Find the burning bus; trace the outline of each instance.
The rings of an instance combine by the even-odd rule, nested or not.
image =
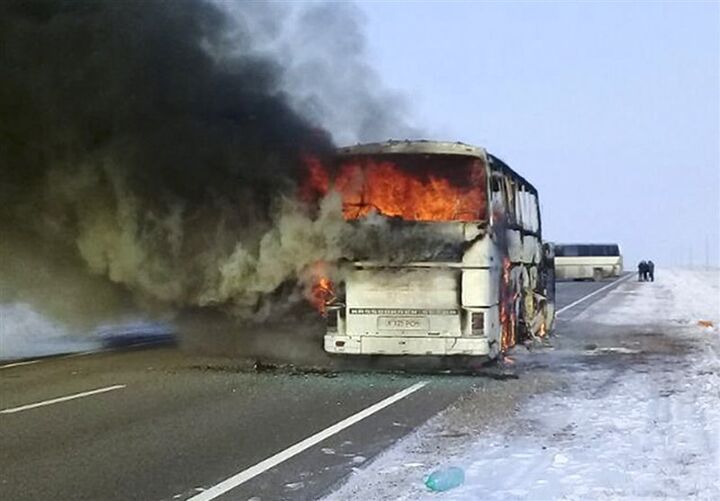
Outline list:
[[[320,194],[336,191],[341,198],[344,219],[357,227],[357,251],[347,264],[338,283],[323,282],[327,323],[324,347],[327,352],[348,355],[455,355],[495,357],[520,341],[544,336],[552,327],[554,316],[554,278],[551,248],[543,243],[537,189],[503,162],[481,148],[459,143],[424,141],[395,141],[340,148],[329,166],[318,161],[310,164],[310,184]],[[382,231],[370,231],[380,225]]]

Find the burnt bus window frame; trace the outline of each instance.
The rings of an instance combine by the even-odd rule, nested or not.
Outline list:
[[[354,161],[362,161],[371,158],[386,158],[391,160],[403,170],[403,163],[409,157],[415,156],[425,158],[423,159],[446,157],[456,159],[464,159],[470,162],[479,162],[482,167],[484,179],[483,180],[485,197],[483,211],[477,214],[478,218],[470,221],[454,220],[443,221],[437,220],[419,221],[411,221],[416,223],[459,222],[474,222],[485,224],[490,220],[490,192],[489,188],[491,172],[487,160],[479,156],[468,154],[446,153],[407,153],[380,152],[376,153],[360,153],[340,154],[335,156],[333,163],[335,174],[339,172],[344,164]],[[361,201],[361,205],[371,205],[365,198],[365,191],[363,187],[360,195]],[[449,175],[444,178],[454,185],[459,187],[463,184],[455,182]]]
[[[518,231],[523,235],[528,235],[542,238],[542,220],[540,210],[540,199],[537,189],[523,177],[516,172],[500,159],[487,152],[488,170],[488,208],[490,213],[493,209],[490,207],[491,197],[491,179],[495,176],[501,176],[503,179],[502,185],[504,207],[505,213],[514,217],[508,222],[507,228],[513,230]],[[521,223],[516,222],[514,218],[515,206],[515,202],[512,203],[512,213],[509,212],[509,202],[505,192],[508,185],[514,186],[515,197],[522,187],[525,191],[533,195],[534,200],[533,202],[537,220],[537,230],[532,230],[527,228]]]

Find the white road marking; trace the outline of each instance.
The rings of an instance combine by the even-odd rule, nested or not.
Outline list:
[[[0,369],[5,369],[9,368],[22,366],[34,364],[38,363],[42,361],[41,359],[35,359],[37,360],[32,360],[16,362],[7,364],[0,366]]]
[[[61,397],[56,398],[35,403],[12,408],[9,408],[0,410],[0,414],[10,414],[36,408],[50,405],[66,401],[85,397],[125,388],[127,385],[115,385],[106,387]]]
[[[575,301],[561,308],[556,312],[556,316],[565,311],[581,303],[599,293],[611,287],[616,286],[634,276],[634,273],[630,273],[624,277],[617,280]]]
[[[220,496],[285,461],[360,421],[404,398],[424,387],[429,382],[423,381],[411,386],[341,421],[303,440],[239,473],[188,499],[187,501],[210,501]]]

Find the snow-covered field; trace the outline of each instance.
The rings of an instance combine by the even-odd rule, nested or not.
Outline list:
[[[67,327],[38,312],[28,305],[23,303],[0,304],[0,361],[11,361],[46,356],[98,350],[110,347],[129,346],[138,343],[158,343],[172,341],[175,330],[171,324],[164,322],[132,317],[119,318],[112,322],[85,328],[75,327]]]
[[[520,403],[515,417],[504,422],[481,422],[482,411],[473,406],[473,395],[442,413],[363,468],[356,471],[345,485],[328,497],[332,500],[361,499],[415,500],[420,499],[474,500],[483,499],[578,499],[720,499],[720,281],[719,270],[662,269],[653,283],[626,282],[576,317],[560,326],[552,347],[542,352],[518,353],[520,378],[532,378],[533,363],[557,368],[558,387]],[[453,465],[465,469],[465,484],[444,493],[430,493],[423,485],[424,477],[433,470]],[[711,322],[712,326],[697,324],[700,320]]]
[[[0,360],[12,360],[63,353],[69,353],[96,349],[100,346],[100,342],[91,338],[87,335],[72,335],[67,329],[35,311],[28,305],[20,303],[0,304]]]

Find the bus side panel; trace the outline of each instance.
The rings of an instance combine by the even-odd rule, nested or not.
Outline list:
[[[506,238],[508,250],[508,257],[512,263],[517,263],[524,262],[524,257],[523,240],[519,231],[511,230],[506,230]]]
[[[541,244],[538,238],[532,235],[525,235],[522,239],[522,262],[529,264],[536,264],[540,262],[542,254]]]
[[[464,253],[463,262],[464,269],[462,274],[461,285],[461,305],[472,307],[487,307],[498,303],[498,288],[499,272],[501,265],[501,259],[496,255],[493,243],[488,236],[477,241]]]
[[[568,257],[555,257],[556,273],[557,279],[588,279],[593,278],[594,270],[601,269],[603,276],[618,276],[623,272],[622,260],[622,256],[572,256]]]
[[[461,297],[461,304],[465,307],[488,307],[498,303],[498,289],[499,273],[495,270],[487,269],[485,270],[464,270],[462,274]]]

